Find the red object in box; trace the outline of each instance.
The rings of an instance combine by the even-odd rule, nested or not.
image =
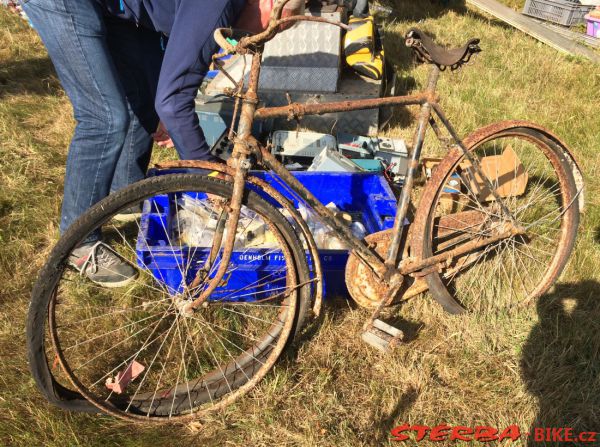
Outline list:
[[[589,15],[586,15],[585,18],[587,21],[587,29],[586,34],[596,38],[600,38],[600,18],[596,17],[593,17]]]
[[[275,0],[247,0],[247,3],[238,20],[235,26],[236,28],[256,33],[260,32],[267,28],[273,6]],[[290,0],[286,5],[282,13],[282,17],[296,15],[300,15],[304,13],[305,0]]]

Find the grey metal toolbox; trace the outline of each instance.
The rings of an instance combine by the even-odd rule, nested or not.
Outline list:
[[[274,39],[266,43],[264,49],[259,88],[280,91],[303,91],[332,93],[337,91],[340,74],[341,58],[341,28],[327,24],[312,22],[299,22],[290,28],[276,35]],[[341,15],[338,11],[333,13],[320,13],[317,15],[336,21],[341,21]]]

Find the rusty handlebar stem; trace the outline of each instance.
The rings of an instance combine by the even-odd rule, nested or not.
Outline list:
[[[279,0],[273,7],[267,29],[253,37],[258,42],[264,43],[272,38],[271,33],[276,30],[278,26],[277,23],[281,18],[284,6],[290,1],[288,0]],[[222,34],[225,32],[229,33],[227,37],[231,37],[232,33],[232,29],[223,28],[215,29],[214,36],[215,40],[225,51],[225,53],[213,56],[213,60],[219,57],[225,56],[229,54],[238,53],[246,49],[238,43],[235,47],[227,42],[226,37]],[[250,43],[244,44],[249,45]]]

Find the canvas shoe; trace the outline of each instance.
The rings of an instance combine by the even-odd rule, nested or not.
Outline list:
[[[133,282],[138,275],[137,270],[107,245],[100,241],[92,244],[85,244],[74,249],[69,257],[69,265],[76,269],[81,275],[85,275],[93,282],[103,287],[112,288],[123,287]]]

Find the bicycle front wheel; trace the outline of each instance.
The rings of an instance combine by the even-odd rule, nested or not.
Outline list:
[[[578,194],[566,151],[558,142],[534,127],[508,125],[504,128],[492,127],[476,132],[466,142],[475,163],[469,161],[463,153],[455,152],[439,164],[435,177],[423,193],[423,208],[418,211],[415,226],[420,225],[425,231],[418,256],[424,258],[444,254],[457,253],[468,244],[477,248],[456,256],[449,256],[437,272],[429,274],[426,278],[431,293],[450,313],[461,313],[465,308],[477,311],[512,307],[533,300],[547,291],[563,271],[574,245],[579,219]],[[473,166],[478,161],[482,171],[477,174]],[[499,197],[500,202],[491,194],[492,187]],[[503,203],[509,214],[505,212],[499,202]],[[506,236],[510,231],[515,229],[514,234]]]
[[[252,388],[272,367],[291,337],[301,325],[310,301],[310,277],[303,249],[290,225],[281,213],[253,191],[245,195],[233,253],[224,277],[205,303],[191,315],[183,311],[183,305],[198,295],[219,270],[226,235],[221,240],[215,235],[226,220],[232,186],[229,182],[200,175],[176,174],[155,177],[138,183],[110,196],[85,213],[61,239],[53,251],[35,286],[27,327],[31,368],[39,384],[50,368],[56,381],[65,388],[72,388],[103,411],[130,420],[159,422],[188,420],[223,407]],[[101,242],[80,268],[72,255],[81,250],[81,243],[101,237]],[[141,203],[144,211],[142,217],[123,223],[117,219],[125,209]]]

